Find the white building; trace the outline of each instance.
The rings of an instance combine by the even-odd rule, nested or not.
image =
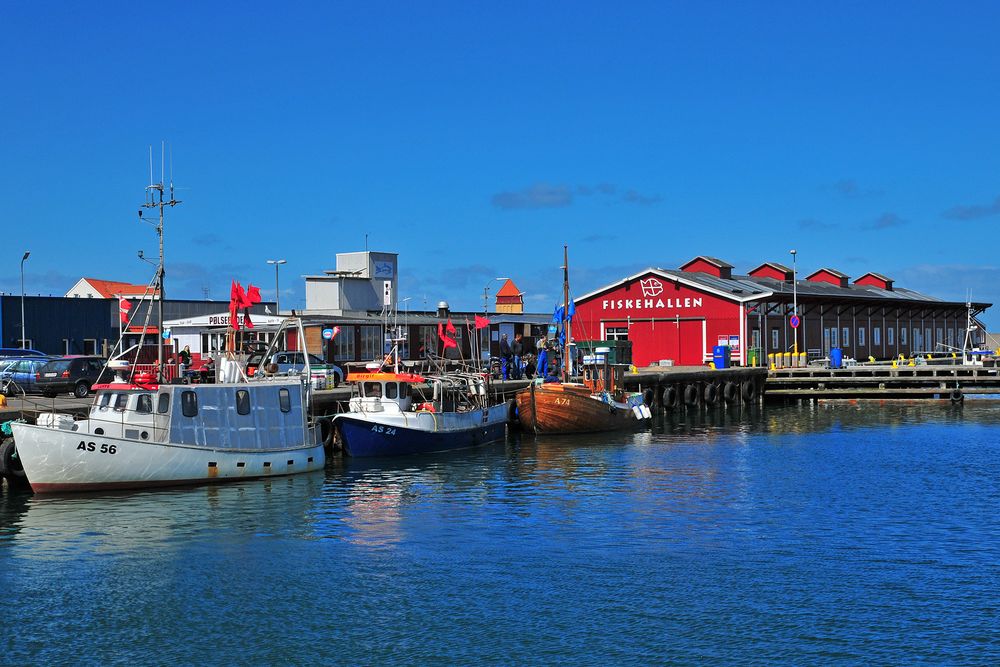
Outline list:
[[[347,311],[379,311],[385,306],[395,310],[397,299],[398,253],[366,252],[340,253],[336,254],[336,270],[325,270],[323,275],[304,276],[306,292],[306,313],[339,315]]]

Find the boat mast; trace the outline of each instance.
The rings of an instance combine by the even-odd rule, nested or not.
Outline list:
[[[157,208],[159,214],[156,229],[158,237],[159,255],[154,292],[154,298],[158,298],[157,321],[158,366],[159,370],[157,380],[162,382],[164,369],[163,356],[163,303],[165,298],[164,285],[164,245],[163,240],[164,206],[172,207],[182,202],[174,199],[174,189],[172,181],[172,158],[171,162],[171,174],[169,186],[169,200],[164,201],[165,188],[164,179],[164,167],[163,162],[165,145],[161,142],[161,180],[157,183],[153,183],[152,151],[150,146],[149,155],[150,159],[150,183],[146,188],[146,201],[142,204],[142,208],[149,209]],[[141,208],[138,216],[142,218]]]
[[[564,280],[563,289],[564,293],[563,316],[564,321],[563,370],[563,382],[568,382],[571,375],[571,361],[569,353],[571,336],[570,321],[568,318],[569,306],[568,254],[568,246],[564,245]]]

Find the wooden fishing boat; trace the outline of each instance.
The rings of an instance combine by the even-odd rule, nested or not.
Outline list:
[[[565,325],[561,358],[562,382],[545,382],[537,380],[516,394],[518,420],[523,429],[533,433],[564,434],[608,431],[632,428],[652,416],[640,393],[628,394],[622,390],[624,370],[623,366],[609,364],[609,348],[597,348],[594,354],[583,358],[582,382],[571,382],[572,368],[570,349],[572,313],[569,302],[568,265],[568,250],[564,245],[564,305],[560,319]],[[541,372],[543,381],[546,372],[543,368]]]

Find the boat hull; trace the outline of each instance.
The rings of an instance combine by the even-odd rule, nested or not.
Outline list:
[[[424,412],[399,419],[389,416],[383,419],[371,415],[347,414],[338,415],[335,421],[346,454],[353,457],[382,457],[432,453],[473,447],[502,440],[506,437],[507,418],[505,406],[496,406],[486,411],[476,411],[459,416]]]
[[[519,423],[524,430],[539,434],[564,434],[598,432],[631,429],[643,424],[636,418],[631,407],[616,403],[608,403],[594,398],[590,390],[583,386],[550,383],[539,385],[532,385],[516,394]]]
[[[322,443],[311,443],[292,448],[247,450],[219,449],[143,441],[16,423],[12,427],[19,458],[32,490],[37,493],[88,491],[212,483],[294,474],[323,469],[326,460]]]

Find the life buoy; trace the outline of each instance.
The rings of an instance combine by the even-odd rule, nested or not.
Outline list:
[[[736,383],[732,382],[726,382],[723,388],[723,398],[728,403],[733,403],[739,400],[739,389]]]
[[[952,403],[958,403],[964,401],[964,397],[962,391],[956,387],[950,393],[950,399]]]
[[[687,385],[684,389],[684,401],[687,406],[696,406],[698,403],[698,391],[696,385]]]
[[[717,402],[718,396],[718,389],[716,385],[712,383],[709,383],[705,385],[703,392],[704,402],[708,405],[713,405]]]
[[[757,393],[756,383],[752,380],[747,380],[742,383],[741,392],[744,401],[748,403],[752,402],[756,399]]]
[[[418,409],[421,411],[424,411],[434,413],[435,409],[433,402],[425,402],[421,404]]]
[[[671,384],[664,389],[662,397],[662,402],[664,407],[670,409],[676,407],[678,398],[678,393],[676,387]]]

